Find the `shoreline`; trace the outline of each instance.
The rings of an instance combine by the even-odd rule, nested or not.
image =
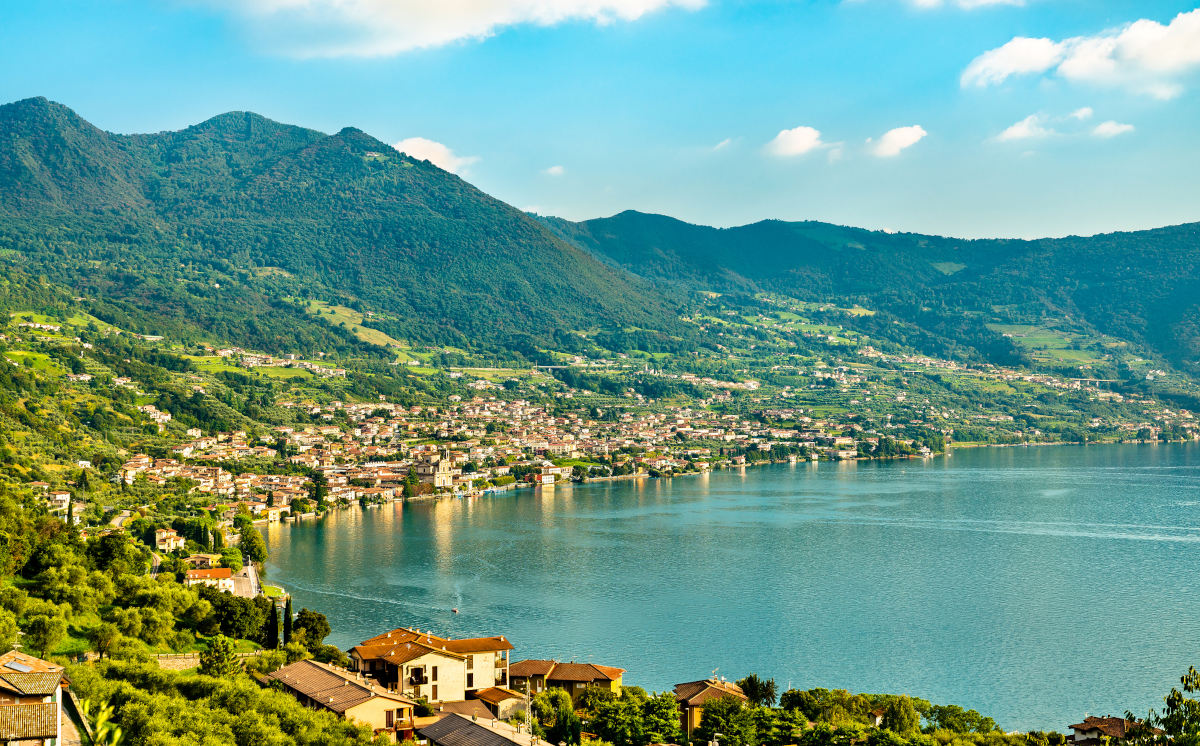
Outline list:
[[[1193,441],[1181,441],[1177,442],[1164,444],[1156,442],[1148,443],[1141,442],[1119,443],[1104,443],[1095,445],[1120,446],[1143,445],[1170,445],[1171,449],[1159,449],[1163,452],[1174,451],[1173,461],[1178,462],[1185,463],[1190,460],[1189,454],[1194,447],[1190,445]],[[1036,461],[1045,458],[1050,458],[1054,460],[1061,458],[1072,458],[1078,460],[1079,468],[1087,468],[1085,464],[1092,463],[1093,459],[1089,457],[1085,456],[1083,452],[1075,452],[1079,455],[1073,457],[1069,457],[1065,455],[1059,456],[1038,456],[1035,454],[1027,454],[1026,458]],[[793,469],[779,470],[774,472],[770,472],[759,478],[769,480],[773,479],[777,476],[782,479],[787,479],[786,475],[798,473],[802,475],[809,472],[809,468],[799,472]],[[1137,462],[1136,454],[1143,454],[1143,458],[1149,459],[1154,462],[1159,458],[1154,451],[1147,451],[1143,450],[1135,451],[1131,449],[1127,452],[1133,462]],[[830,687],[842,685],[842,679],[838,678],[823,678],[819,680],[815,679],[805,682],[804,686],[811,686],[822,685],[822,682],[828,681],[833,683],[828,684]],[[886,684],[873,685],[860,683],[856,685],[851,684],[852,691],[860,689],[871,691],[886,689]],[[893,473],[886,478],[893,480],[906,479],[908,478],[900,475],[901,470],[908,471],[904,467],[889,469],[881,467],[880,472],[892,471]],[[432,511],[427,510],[423,510],[419,512],[426,517],[421,520],[430,522],[432,526],[436,526],[437,522]],[[455,606],[463,606],[464,611],[469,615],[473,613],[470,607],[477,604],[473,601],[469,601],[465,607],[461,602],[455,602]],[[1036,499],[1035,495],[1018,495],[1014,492],[1014,500],[1027,500]],[[305,595],[304,587],[305,583],[300,579],[304,576],[301,575],[296,578],[298,582],[297,590],[303,595]],[[681,669],[674,674],[674,679],[682,680],[689,676]],[[1001,455],[996,465],[1002,468],[1004,464],[1008,463],[1008,457]],[[343,518],[343,523],[349,518],[349,525],[357,524],[360,518],[348,516]],[[662,668],[657,662],[655,665],[656,669],[652,672],[648,669],[645,673],[646,676],[658,676],[657,668]],[[832,478],[837,478],[838,470],[827,470],[821,470]],[[1040,443],[1031,445],[1080,445],[1082,444],[1060,443]],[[781,464],[787,461],[779,462],[771,462],[763,461],[748,465],[761,466],[770,463]],[[725,479],[736,482],[740,479],[737,474],[732,474]],[[637,477],[633,475],[626,475],[620,478],[626,480],[632,478],[639,478],[647,475],[641,475]],[[1064,702],[1063,710],[1072,709],[1076,706]],[[417,608],[409,611],[419,614],[432,612],[424,612]],[[540,644],[538,640],[531,638],[529,642],[530,645]],[[662,499],[669,500],[669,495],[665,490]],[[386,610],[378,613],[385,614],[389,613],[386,609],[390,607],[378,607]],[[446,623],[449,624],[459,618],[455,617],[446,617],[452,621]],[[515,635],[517,630],[509,630],[505,628],[506,633],[510,632]],[[567,483],[565,486],[575,487],[576,483]],[[601,497],[601,502],[594,503],[596,505],[605,505]],[[294,565],[291,572],[295,572],[299,568]],[[597,495],[603,495],[608,491],[600,491]],[[471,619],[465,615],[464,619],[470,623]],[[968,703],[974,706],[979,710],[979,706],[975,703]],[[578,496],[572,499],[577,501],[583,499]],[[519,488],[514,486],[504,492]],[[986,461],[987,456],[979,455],[985,459],[985,463],[991,463]],[[1102,460],[1104,460],[1108,457],[1096,456]],[[535,648],[530,647],[530,652],[532,655]],[[1179,446],[1183,446],[1188,450],[1179,449]],[[694,487],[686,487],[685,489],[689,490],[694,489]],[[550,500],[546,502],[553,504],[556,501]],[[944,471],[941,469],[937,469],[933,471],[939,472]],[[281,569],[279,574],[284,574],[285,571]],[[872,469],[868,471],[874,473],[876,469]],[[291,543],[296,544],[296,540],[294,538]],[[964,489],[969,491],[970,487],[964,487]],[[268,581],[278,585],[276,581]],[[1014,446],[1019,444],[1008,444],[1007,445]],[[755,670],[752,667],[745,670]],[[1074,722],[1074,720],[1068,720],[1065,722]],[[891,459],[890,460],[898,461],[901,459]],[[605,481],[619,481],[615,479]],[[291,593],[291,589],[287,588],[288,592]],[[467,509],[464,505],[462,511]],[[815,468],[811,473],[816,473]],[[353,641],[358,641],[356,636]],[[850,474],[854,474],[853,470],[851,470]],[[980,446],[969,446],[975,448]],[[926,472],[924,469],[919,472]],[[570,505],[571,501],[565,504]],[[281,555],[286,553],[281,551]],[[1009,720],[1010,723],[1015,721]],[[554,493],[550,493],[550,497]],[[328,601],[331,599],[323,599]],[[381,626],[384,623],[380,622]],[[658,680],[658,677],[653,680]],[[994,708],[987,708],[990,710]]]
[[[381,506],[394,503],[420,503],[433,501],[474,498],[529,489],[547,488],[571,488],[597,483],[628,481],[643,479],[665,479],[700,476],[716,472],[790,463],[838,464],[845,463],[909,461],[913,460],[930,461],[937,458],[953,457],[953,450],[971,450],[995,448],[1133,446],[1183,445],[1200,441],[1199,437],[1189,440],[1159,441],[1106,441],[1081,443],[1060,441],[1035,441],[1019,443],[977,443],[949,444],[942,452],[926,455],[914,454],[876,458],[860,457],[849,459],[810,459],[765,460],[738,464],[730,464],[704,470],[665,473],[655,477],[645,472],[632,474],[602,477],[588,477],[586,481],[566,480],[545,485],[523,482],[487,488],[479,492],[419,495],[411,497],[392,498],[382,502],[368,503],[366,507]],[[322,517],[324,513],[311,512],[280,519],[279,523]],[[347,505],[329,508],[325,513],[354,507],[355,501]],[[255,524],[268,523],[264,520],[255,520]]]

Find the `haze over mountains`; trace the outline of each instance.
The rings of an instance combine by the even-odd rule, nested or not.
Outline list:
[[[373,315],[372,325],[401,340],[524,351],[543,346],[569,347],[580,331],[610,347],[628,343],[696,346],[704,335],[678,320],[692,292],[709,291],[745,296],[767,291],[810,300],[860,305],[880,312],[854,320],[865,332],[932,353],[1020,364],[1030,360],[996,325],[1038,324],[1085,336],[1193,373],[1200,371],[1200,226],[1193,224],[1142,232],[1036,241],[974,240],[876,232],[812,222],[769,221],[721,230],[634,212],[579,223],[527,215],[425,161],[418,161],[351,127],[332,136],[242,112],[224,114],[178,132],[124,136],[102,132],[61,105],[38,98],[0,106],[0,246],[6,262],[71,288],[128,328],[195,336],[207,333],[248,346],[332,349],[360,344],[351,335],[304,312],[307,299],[352,304]]]

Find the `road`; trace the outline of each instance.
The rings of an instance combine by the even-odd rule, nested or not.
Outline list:
[[[253,563],[247,562],[239,572],[233,574],[234,595],[246,598],[254,598],[262,592],[258,575]]]

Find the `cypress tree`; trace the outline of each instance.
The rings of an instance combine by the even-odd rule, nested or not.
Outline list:
[[[283,634],[283,642],[285,645],[291,642],[293,617],[292,614],[292,605],[290,596],[288,596],[285,603]]]
[[[279,646],[279,608],[272,602],[270,609],[270,616],[268,622],[264,646],[268,649],[277,649]]]

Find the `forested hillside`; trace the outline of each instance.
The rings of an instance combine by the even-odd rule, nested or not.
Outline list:
[[[928,334],[935,349],[953,343],[978,349],[996,363],[1020,362],[1022,352],[994,326],[1043,325],[1080,335],[1103,336],[1193,373],[1200,369],[1200,223],[1140,232],[1029,241],[1005,240],[965,240],[913,234],[896,234],[808,222],[767,221],[736,228],[720,229],[688,224],[671,218],[628,211],[612,217],[579,223],[551,220],[546,223],[562,235],[611,264],[652,280],[698,290],[729,292],[773,291],[808,300],[856,303],[887,313],[869,321],[896,320]]]
[[[224,114],[182,131],[135,135],[106,134],[57,103],[31,98],[0,108],[0,264],[61,284],[92,316],[126,330],[188,343],[217,342],[270,351],[383,358],[401,343],[459,348],[505,359],[544,361],[549,350],[574,353],[586,348],[678,354],[697,351],[706,343],[702,329],[686,322],[698,292],[718,292],[751,309],[763,292],[872,311],[845,320],[862,334],[939,357],[1043,369],[1085,378],[1133,378],[1157,368],[1200,374],[1200,227],[1189,225],[1135,233],[1034,241],[972,240],[870,231],[812,222],[767,221],[732,229],[716,229],[634,212],[580,223],[528,216],[425,161],[414,160],[352,127],[330,135],[241,112]]]
[[[69,286],[82,295],[108,305],[113,322],[144,333],[185,335],[187,325],[207,331],[211,337],[259,347],[295,350],[327,350],[355,343],[343,334],[306,318],[306,300],[351,304],[363,311],[382,312],[375,325],[395,338],[465,345],[521,344],[522,339],[546,340],[565,331],[632,326],[669,329],[677,323],[664,300],[623,272],[614,272],[546,230],[540,223],[427,162],[413,159],[351,127],[332,135],[280,124],[250,113],[228,113],[178,132],[125,136],[100,131],[61,105],[40,98],[0,106],[0,249],[7,259]]]

